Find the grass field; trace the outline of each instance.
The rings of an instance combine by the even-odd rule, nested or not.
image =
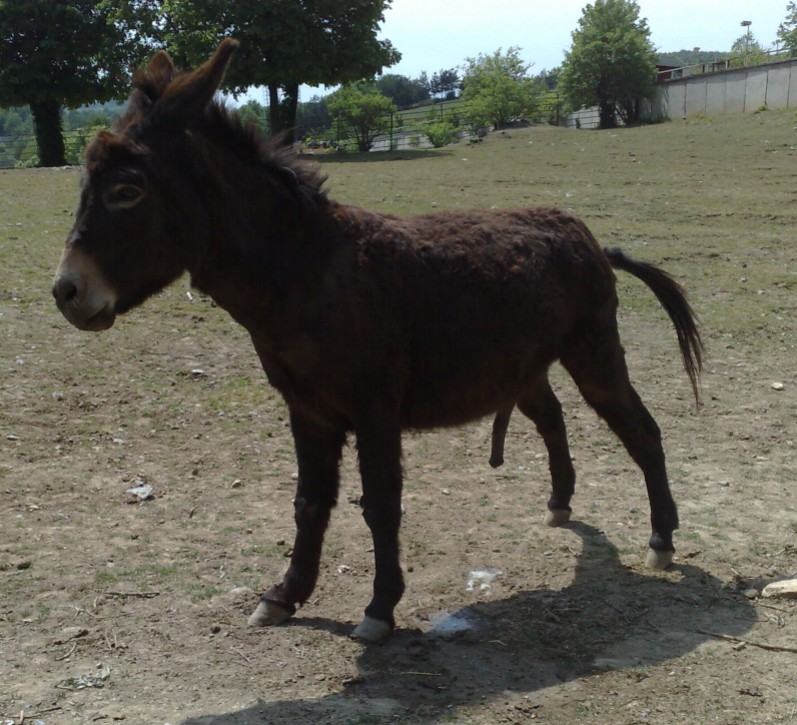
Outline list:
[[[548,483],[543,444],[521,415],[512,419],[504,468],[489,469],[489,420],[456,430],[406,436],[403,552],[409,588],[397,611],[398,629],[387,645],[369,648],[346,637],[366,604],[371,584],[370,541],[356,505],[358,486],[353,449],[345,454],[341,499],[328,536],[318,590],[290,626],[252,632],[244,624],[260,590],[280,577],[292,539],[293,453],[283,403],[266,384],[246,333],[182,280],[102,334],[79,333],[62,320],[50,298],[51,278],[77,202],[79,169],[0,171],[0,720],[34,716],[47,724],[107,722],[236,725],[260,723],[756,723],[797,723],[797,654],[758,645],[797,649],[797,604],[757,597],[765,582],[797,574],[797,115],[767,112],[600,132],[538,127],[493,134],[482,144],[431,151],[322,158],[332,197],[394,214],[493,206],[556,205],[581,215],[602,243],[663,266],[684,285],[700,317],[708,350],[701,409],[696,412],[669,321],[648,290],[629,276],[619,276],[621,329],[633,380],[663,430],[673,491],[682,513],[674,568],[650,573],[642,564],[648,532],[648,509],[640,473],[559,370],[552,377],[564,405],[578,477],[573,526],[550,530],[541,525]],[[453,612],[468,616],[475,628],[450,640],[429,634],[436,615]],[[483,567],[501,571],[488,589],[466,588],[469,572]],[[154,486],[154,500],[129,504],[125,490],[141,480]],[[101,685],[76,689],[74,677],[99,674]]]

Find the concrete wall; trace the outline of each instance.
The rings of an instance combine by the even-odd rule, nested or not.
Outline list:
[[[659,84],[659,98],[650,105],[649,118],[679,118],[702,113],[709,115],[730,112],[753,112],[765,106],[770,109],[797,108],[797,58],[749,68],[726,71],[689,77]]]

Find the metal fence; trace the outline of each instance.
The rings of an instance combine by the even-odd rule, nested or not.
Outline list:
[[[448,134],[451,141],[482,137],[487,129],[476,127],[470,120],[471,105],[463,101],[456,99],[397,111],[385,115],[378,123],[378,131],[370,141],[369,151],[390,151],[433,147]],[[0,136],[0,169],[32,167],[38,165],[38,153],[35,134],[23,134],[11,136]],[[330,145],[343,150],[358,150],[358,143],[352,128],[334,121],[332,127],[304,140],[304,146]],[[562,118],[560,98],[556,92],[548,92],[537,97],[533,112],[522,118],[513,119],[513,123],[546,123],[559,124]],[[85,147],[97,131],[97,126],[64,131],[64,140],[67,164],[80,165]],[[441,131],[441,124],[451,131]]]
[[[21,134],[10,136],[0,136],[0,169],[38,166],[38,151],[35,134]],[[96,127],[90,127],[71,130],[63,132],[66,159],[68,164],[75,165],[82,163],[82,157],[84,149],[96,132]]]
[[[708,63],[696,64],[660,71],[657,75],[657,81],[664,82],[679,80],[689,77],[749,67],[797,58],[797,48],[783,48],[777,47],[764,51],[747,53],[743,55],[716,60]]]
[[[339,149],[355,151],[364,150],[359,141],[367,142],[368,150],[373,152],[428,148],[437,145],[449,135],[451,141],[482,137],[488,129],[474,124],[471,119],[472,104],[456,99],[399,110],[383,115],[373,126],[377,129],[370,139],[358,139],[353,127],[335,120],[332,128],[316,137],[312,136],[305,140],[305,146],[331,145]],[[544,123],[560,124],[561,104],[557,92],[548,92],[540,95],[536,100],[533,112],[512,120],[511,124]],[[441,125],[447,126],[451,131],[440,130]]]

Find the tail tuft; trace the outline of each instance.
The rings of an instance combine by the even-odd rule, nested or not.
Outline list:
[[[604,253],[612,267],[628,272],[642,281],[651,289],[673,322],[682,356],[684,367],[691,383],[696,402],[700,404],[699,378],[702,367],[702,361],[705,350],[699,331],[697,318],[687,299],[684,289],[669,274],[652,264],[631,259],[618,248],[605,248]]]

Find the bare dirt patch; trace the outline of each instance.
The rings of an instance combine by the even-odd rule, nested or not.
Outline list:
[[[703,387],[705,406],[695,413],[670,324],[646,287],[620,275],[621,327],[633,380],[663,429],[673,490],[682,512],[675,567],[660,574],[643,568],[649,513],[640,473],[562,373],[552,377],[565,409],[578,477],[573,524],[555,531],[541,526],[549,482],[543,444],[521,415],[511,421],[505,467],[489,469],[489,422],[405,438],[406,508],[402,538],[408,590],[397,611],[398,631],[385,646],[366,647],[347,638],[369,597],[372,568],[369,535],[355,503],[360,489],[351,448],[346,452],[341,498],[328,536],[318,590],[289,626],[256,631],[244,627],[259,590],[280,577],[292,542],[293,453],[283,404],[267,386],[245,333],[182,281],[102,335],[80,334],[60,318],[49,297],[49,283],[77,199],[77,169],[0,172],[0,722],[23,715],[51,724],[109,722],[199,724],[442,722],[481,723],[797,722],[797,653],[762,649],[759,644],[797,649],[797,604],[755,596],[767,582],[797,573],[797,371],[797,129],[794,113],[765,113],[602,133],[544,128],[495,134],[478,147],[453,147],[438,154],[324,163],[335,197],[402,215],[437,208],[550,204],[568,207],[584,217],[602,242],[662,265],[682,281],[703,321],[709,356]],[[443,637],[429,633],[435,622],[452,613],[469,628]],[[153,486],[153,499],[133,504],[126,490],[142,482]],[[468,578],[475,569],[496,576],[486,588]]]

